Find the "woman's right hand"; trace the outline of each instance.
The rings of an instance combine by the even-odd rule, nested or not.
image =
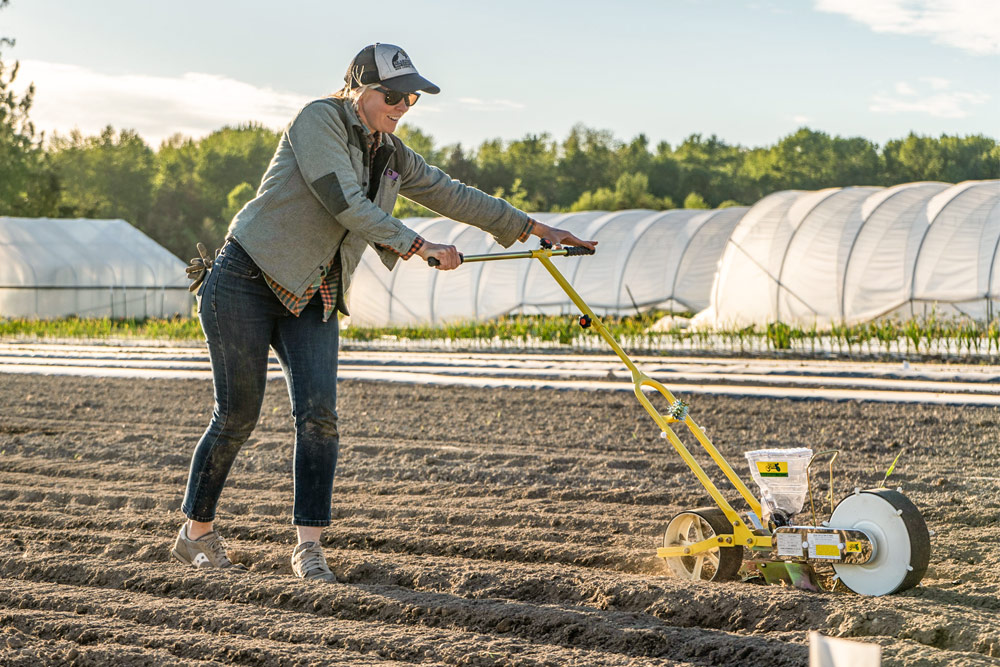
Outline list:
[[[434,257],[440,262],[435,268],[442,270],[451,270],[457,268],[461,263],[461,257],[456,247],[452,245],[436,244],[425,241],[422,247],[415,253],[424,260]]]

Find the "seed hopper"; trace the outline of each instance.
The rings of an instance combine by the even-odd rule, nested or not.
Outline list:
[[[830,589],[840,583],[858,594],[877,596],[904,591],[918,584],[926,571],[930,552],[930,534],[919,510],[899,489],[855,489],[832,509],[829,519],[814,525],[800,525],[792,521],[809,490],[809,468],[814,459],[809,449],[761,450],[746,453],[752,476],[762,491],[759,501],[690,415],[688,405],[674,396],[665,386],[642,372],[551,261],[554,256],[591,255],[594,251],[580,247],[555,248],[545,240],[537,250],[462,256],[463,263],[523,259],[537,259],[580,310],[579,325],[596,331],[630,370],[635,396],[710,496],[715,506],[684,510],[670,520],[657,553],[675,576],[690,580],[716,581],[755,577],[770,583],[782,583],[809,590],[821,590],[825,578]],[[682,425],[687,428],[748,507],[742,515],[729,503],[673,429]],[[644,392],[644,388],[660,393],[669,407],[661,414]],[[833,577],[817,577],[817,566],[832,566]],[[427,263],[435,267],[438,261],[432,257]]]

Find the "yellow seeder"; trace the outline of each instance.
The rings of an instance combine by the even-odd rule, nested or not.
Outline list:
[[[856,490],[837,505],[828,520],[819,525],[792,525],[788,510],[782,510],[761,482],[762,477],[788,478],[795,453],[810,450],[762,450],[753,462],[766,506],[762,505],[690,415],[687,404],[674,396],[664,385],[640,371],[597,316],[550,260],[555,256],[591,255],[593,251],[581,247],[555,248],[543,241],[541,249],[529,251],[463,256],[463,263],[520,259],[537,259],[582,312],[578,320],[583,328],[592,328],[603,338],[631,372],[635,396],[714,501],[714,507],[682,511],[669,522],[657,554],[665,560],[672,574],[691,580],[716,581],[748,576],[761,577],[769,583],[784,583],[812,590],[820,590],[813,566],[819,563],[832,564],[834,585],[838,580],[851,590],[866,595],[881,595],[905,590],[918,584],[928,567],[930,548],[929,532],[919,510],[897,489]],[[683,423],[747,504],[746,520],[733,508],[671,427]],[[669,403],[667,414],[661,414],[643,392],[643,387],[657,390]],[[434,267],[436,259],[427,260]]]

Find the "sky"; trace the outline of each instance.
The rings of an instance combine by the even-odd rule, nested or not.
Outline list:
[[[643,133],[653,146],[663,140],[675,146],[690,134],[715,135],[726,142],[751,147],[768,145],[804,126],[839,136],[861,136],[881,144],[913,132],[929,136],[983,134],[1000,140],[1000,0],[504,0],[414,0],[386,3],[331,0],[173,0],[168,3],[145,0],[13,0],[0,13],[0,36],[16,39],[15,46],[0,49],[4,62],[21,61],[15,91],[33,81],[37,95],[30,115],[38,130],[66,134],[74,128],[93,135],[107,125],[135,130],[154,147],[176,132],[198,138],[224,126],[255,122],[283,129],[303,104],[340,88],[348,63],[363,46],[377,41],[403,46],[421,74],[442,88],[440,95],[424,95],[403,120],[431,135],[438,146],[460,143],[468,150],[489,139],[512,140],[545,133],[561,141],[575,124],[608,131],[623,142]]]

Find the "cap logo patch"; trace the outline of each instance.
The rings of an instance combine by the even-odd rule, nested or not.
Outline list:
[[[392,58],[391,62],[394,68],[397,70],[413,68],[411,61],[407,55],[400,49]]]

